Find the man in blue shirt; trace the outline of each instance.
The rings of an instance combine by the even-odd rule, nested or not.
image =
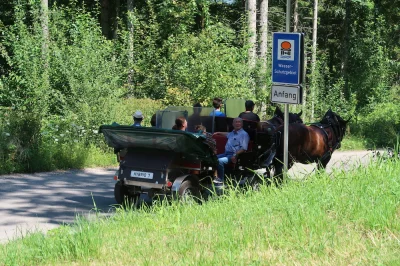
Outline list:
[[[221,108],[222,102],[222,98],[216,97],[215,99],[214,97],[213,103],[213,107],[215,108],[210,114],[210,116],[221,117],[225,117],[225,114],[220,110]]]
[[[225,148],[225,153],[217,155],[219,164],[218,163],[217,171],[218,177],[213,182],[217,184],[222,184],[224,181],[224,166],[230,162],[236,163],[238,155],[247,151],[249,140],[249,136],[247,132],[243,130],[243,121],[240,117],[233,119],[233,124],[234,130],[231,132],[217,132],[213,135],[225,135],[228,139]]]
[[[139,110],[137,110],[133,115],[134,124],[132,124],[132,126],[141,127],[141,123],[143,119],[143,115],[141,111]]]

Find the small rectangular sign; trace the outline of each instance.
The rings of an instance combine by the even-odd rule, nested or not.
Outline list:
[[[289,86],[273,85],[271,91],[271,102],[277,103],[296,104],[301,104],[302,102],[302,94],[301,87],[299,86]]]
[[[303,35],[300,33],[273,33],[272,70],[272,82],[275,83],[289,84],[298,85],[302,83],[303,59],[304,48],[303,45]]]
[[[153,173],[149,172],[133,171],[131,171],[131,177],[141,178],[148,179],[153,179]]]

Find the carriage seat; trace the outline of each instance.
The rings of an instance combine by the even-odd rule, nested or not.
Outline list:
[[[216,142],[217,152],[217,154],[221,154],[225,152],[225,146],[228,140],[226,136],[220,135],[214,135],[213,138]],[[238,160],[244,155],[248,153],[251,153],[253,148],[253,142],[251,139],[249,142],[247,151],[243,154],[238,156]],[[230,162],[227,166],[230,167],[235,168],[235,164]]]
[[[225,152],[225,148],[227,141],[228,140],[226,136],[220,135],[213,135],[212,137],[216,142],[217,154],[221,154]],[[254,141],[250,140],[248,146],[247,152],[251,152],[253,148],[253,142]]]

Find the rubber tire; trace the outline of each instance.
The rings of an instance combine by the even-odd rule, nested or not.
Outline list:
[[[259,191],[261,183],[262,185],[263,183],[263,182],[257,174],[253,174],[253,175],[250,179],[250,180],[249,184],[252,189],[252,190],[257,191]]]
[[[125,195],[125,190],[126,190],[119,180],[118,182],[116,182],[114,189],[114,196],[117,203],[121,205],[124,204],[126,193]]]
[[[199,187],[194,184],[191,180],[185,180],[181,185],[178,191],[179,197],[181,200],[185,201],[185,195],[188,191],[194,198],[195,202],[199,203],[200,201],[200,196],[201,198]]]

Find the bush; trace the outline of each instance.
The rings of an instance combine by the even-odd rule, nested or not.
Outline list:
[[[0,127],[0,173],[23,171],[32,171],[35,167],[31,160],[38,157],[41,140],[40,130],[41,124],[41,117],[32,113],[8,109],[1,112]]]
[[[374,106],[373,110],[366,115],[362,117],[354,124],[352,124],[352,129],[353,133],[359,135],[364,136],[370,145],[378,147],[388,146],[392,146],[396,145],[397,139],[400,134],[400,105],[393,103],[382,103]]]
[[[0,109],[0,174],[16,172],[24,172],[47,171],[58,169],[79,168],[91,166],[107,166],[115,163],[115,158],[111,149],[106,144],[102,134],[98,134],[99,125],[115,122],[128,125],[132,124],[132,113],[140,109],[144,115],[143,125],[150,126],[151,115],[163,108],[162,102],[149,99],[131,99],[109,102],[106,110],[112,110],[106,116],[102,117],[101,106],[91,115],[89,107],[80,114],[69,112],[64,115],[49,115],[43,119],[31,113],[7,108]]]

